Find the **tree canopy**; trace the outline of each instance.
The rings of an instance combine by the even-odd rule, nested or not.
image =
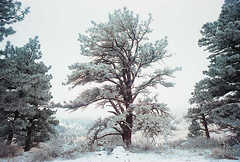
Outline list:
[[[14,0],[1,0],[0,3],[0,42],[6,37],[9,35],[14,34],[15,32],[11,25],[15,23],[23,20],[25,16],[29,11],[29,8],[23,9],[22,10],[22,5],[20,1]]]

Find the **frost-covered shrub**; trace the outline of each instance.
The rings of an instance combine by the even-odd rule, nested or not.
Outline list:
[[[69,137],[60,136],[52,142],[53,143],[55,143],[55,147],[51,148],[56,150],[57,153],[58,151],[58,156],[59,156],[63,158],[67,158],[67,159],[75,156],[77,153],[82,152],[88,152],[90,151],[90,147],[86,138],[87,137],[73,136],[69,138]],[[51,143],[49,144],[52,145]]]
[[[240,144],[240,136],[239,136],[236,134],[232,134],[228,136],[227,136],[224,142],[226,144],[230,146],[234,146],[235,145]]]
[[[181,144],[181,148],[186,149],[206,149],[211,148],[222,147],[223,145],[223,140],[219,139],[215,139],[211,138],[209,139],[205,137],[197,137],[195,138],[187,138],[189,139],[185,142]]]
[[[31,157],[31,162],[36,162],[34,161],[42,162],[54,159],[61,156],[61,152],[63,151],[61,147],[62,143],[61,143],[62,141],[57,138],[58,139],[52,139],[46,143],[40,143],[38,146],[38,147],[31,149],[29,153],[30,153]]]
[[[240,144],[238,144],[231,146],[227,144],[224,144],[223,147],[223,149],[226,155],[232,156],[232,157],[236,156],[240,156]]]
[[[234,145],[230,148],[233,150],[234,150],[234,155],[240,157],[240,143]]]
[[[186,141],[185,139],[180,139],[176,140],[170,141],[169,140],[163,143],[162,146],[162,147],[167,148],[176,148],[181,147],[185,145]]]
[[[214,148],[211,153],[211,157],[218,159],[225,159],[238,160],[237,156],[240,156],[240,145],[230,146],[226,144],[224,144],[223,147]]]
[[[99,146],[103,146],[105,148],[113,148],[117,146],[124,146],[124,144],[123,144],[121,136],[107,136],[105,137],[100,140],[99,140],[98,144]]]
[[[108,119],[110,118],[106,118],[104,119],[100,119],[96,120],[94,124],[92,126],[88,131],[87,136],[88,145],[89,145],[91,151],[93,151],[97,149],[97,146],[102,146],[107,142],[103,139],[107,137],[104,135],[112,136],[106,132],[110,129],[111,131],[112,120]],[[114,133],[113,135],[115,135]]]
[[[224,141],[223,149],[226,154],[234,156],[240,156],[240,137],[235,135],[230,135],[232,136],[227,137]]]
[[[173,118],[167,113],[167,108],[165,104],[154,103],[154,102],[148,100],[140,101],[137,105],[133,105],[133,110],[135,121],[134,119],[133,125],[131,130],[133,134],[139,132],[145,137],[152,141],[155,141],[155,138],[161,136],[165,137],[171,134],[173,126],[172,125]],[[111,143],[115,145],[121,145],[122,143],[118,141],[118,144],[114,144],[114,141],[110,141],[108,140],[118,138],[120,141],[122,138],[122,126],[125,121],[126,112],[121,114],[117,116],[111,116],[107,118],[103,119],[98,119],[93,126],[89,129],[88,136],[89,145],[93,148],[99,145],[109,145],[105,143]],[[111,135],[111,138],[106,137]],[[120,136],[118,137],[112,137],[114,136]]]
[[[201,130],[201,128],[199,122],[195,121],[197,120],[192,120],[192,122],[190,126],[188,128],[189,132],[188,136],[191,137],[196,137],[204,135],[203,134]]]
[[[139,100],[134,109],[135,116],[135,120],[133,124],[133,132],[138,132],[138,131],[142,132],[144,136],[150,138],[154,141],[154,138],[159,137],[159,135],[166,137],[172,133],[173,123],[172,125],[173,121],[174,118],[169,114],[169,110],[166,104],[160,103],[155,102],[152,98],[146,98],[142,100]]]
[[[37,151],[33,151],[31,152],[32,156],[31,160],[32,162],[39,161],[44,161],[51,160],[56,158],[60,158],[69,159],[73,158],[79,154],[80,153],[84,152],[88,152],[90,151],[89,148],[87,141],[83,139],[82,140],[74,141],[67,141],[62,137],[64,136],[60,136],[55,139],[53,139],[50,141],[44,144],[40,144],[39,149],[38,147]]]
[[[75,143],[73,144],[75,145],[67,145],[63,146],[64,148],[64,150],[62,151],[60,156],[65,159],[68,159],[73,158],[79,154],[79,153],[90,152],[90,148],[87,141],[85,140],[83,141],[79,141]]]
[[[151,138],[143,136],[138,134],[137,136],[136,134],[137,138],[136,136],[132,142],[133,142],[133,149],[136,148],[141,150],[139,151],[148,151],[155,150],[159,147],[157,145]]]
[[[35,161],[39,162],[43,162],[48,161],[54,158],[51,156],[51,152],[48,152],[51,150],[47,150],[43,149],[45,150],[40,150],[36,152],[32,153],[31,160],[29,161],[33,162],[37,162]]]
[[[12,145],[6,145],[2,143],[0,143],[0,158],[9,157],[13,157],[17,155],[18,153],[19,155],[20,148],[18,146]]]
[[[78,154],[81,152],[89,152],[90,150],[86,138],[86,130],[89,125],[91,125],[92,121],[73,120],[65,119],[60,119],[60,125],[56,126],[57,134],[57,135],[51,137],[49,142],[44,143],[40,143],[37,149],[37,151],[32,151],[31,154],[32,155],[31,160],[32,162],[39,161],[44,161],[51,160],[57,158],[61,158],[68,159],[73,158]]]

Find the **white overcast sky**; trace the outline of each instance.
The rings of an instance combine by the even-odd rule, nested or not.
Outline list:
[[[52,90],[55,101],[61,101],[71,99],[78,92],[69,91],[67,87],[61,85],[68,73],[68,66],[76,62],[86,60],[79,55],[78,33],[84,33],[90,25],[90,21],[102,22],[107,20],[109,13],[116,9],[126,7],[143,17],[150,13],[152,14],[154,20],[151,26],[154,31],[151,35],[152,40],[160,39],[167,35],[169,43],[168,50],[174,56],[165,64],[173,67],[178,66],[182,66],[182,71],[176,73],[174,81],[177,85],[173,88],[160,88],[155,91],[159,94],[159,101],[167,103],[173,112],[181,113],[186,111],[189,106],[188,101],[191,92],[195,83],[203,77],[202,71],[207,68],[206,52],[202,49],[198,47],[197,42],[200,37],[200,29],[204,23],[216,20],[218,17],[224,0],[22,0],[24,6],[30,6],[30,14],[27,15],[24,21],[15,25],[17,33],[7,39],[19,46],[27,42],[30,37],[39,36],[44,62],[48,65],[52,66],[51,72],[53,76],[52,84],[53,86]]]

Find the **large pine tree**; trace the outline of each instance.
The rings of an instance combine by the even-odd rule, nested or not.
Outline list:
[[[30,41],[22,47],[15,47],[8,42],[4,50],[0,50],[0,140],[7,141],[7,144],[11,144],[13,139],[16,137],[17,143],[24,146],[25,151],[28,151],[32,146],[33,142],[39,142],[49,139],[50,133],[54,133],[54,126],[59,122],[52,117],[55,112],[48,107],[48,103],[51,98],[50,87],[50,81],[52,77],[48,73],[50,67],[47,67],[44,63],[40,61],[41,57],[40,44],[36,37],[35,39],[30,39]],[[12,25],[17,22],[22,21],[27,13],[29,12],[29,8],[23,9],[20,1],[14,0],[0,0],[0,42],[9,35],[15,33]]]
[[[209,117],[210,109],[209,105],[211,104],[211,99],[212,99],[209,93],[208,92],[208,80],[203,79],[194,85],[194,90],[191,94],[192,96],[189,101],[192,106],[188,110],[186,117],[191,120],[192,123],[191,124],[189,128],[190,133],[193,130],[197,132],[197,130],[203,132],[207,138],[210,138],[209,128],[209,124],[213,123]],[[196,127],[196,128],[193,127],[197,126]],[[195,123],[197,122],[198,124]]]
[[[31,41],[22,47],[15,47],[9,43],[7,44],[5,49],[1,52],[0,73],[2,77],[0,81],[0,85],[1,89],[0,98],[1,125],[3,125],[2,132],[5,131],[1,136],[7,138],[8,144],[12,142],[13,137],[16,138],[18,143],[24,145],[26,152],[30,149],[34,141],[39,141],[48,139],[50,134],[54,132],[53,125],[57,124],[57,121],[52,116],[55,112],[48,108],[48,103],[52,97],[50,91],[51,86],[50,81],[52,77],[48,73],[50,67],[47,67],[44,63],[40,61],[41,57],[40,44],[36,37],[35,39],[29,39]]]
[[[100,103],[114,115],[109,118],[108,123],[99,126],[98,133],[103,127],[112,128],[103,134],[95,135],[95,140],[108,135],[120,135],[127,147],[131,144],[132,131],[141,129],[152,136],[159,133],[163,133],[165,129],[169,126],[169,115],[168,110],[165,104],[159,104],[156,100],[140,98],[139,97],[150,94],[149,87],[153,87],[158,85],[162,85],[166,87],[171,87],[174,85],[165,80],[172,75],[175,70],[164,68],[160,62],[169,56],[166,50],[167,42],[166,37],[153,43],[149,41],[148,35],[152,32],[150,25],[152,19],[150,14],[148,19],[144,21],[140,20],[139,16],[125,8],[121,10],[115,10],[114,13],[109,14],[108,22],[102,23],[98,23],[92,22],[92,26],[87,30],[86,34],[79,34],[79,39],[81,50],[81,55],[89,57],[91,61],[87,63],[77,63],[71,66],[72,73],[68,78],[67,84],[71,84],[74,87],[80,85],[84,85],[88,83],[97,83],[96,87],[87,89],[75,100],[70,104],[64,106],[74,108],[84,107],[94,103]],[[147,71],[143,69],[149,69]]]
[[[213,122],[222,128],[226,128],[233,132],[240,133],[240,0],[226,0],[222,8],[219,18],[213,22],[207,23],[203,26],[201,31],[202,37],[199,41],[199,46],[205,48],[210,54],[208,58],[210,64],[207,71],[203,71],[206,77],[203,79],[205,83],[205,91],[209,101],[201,106],[208,109],[209,116]]]

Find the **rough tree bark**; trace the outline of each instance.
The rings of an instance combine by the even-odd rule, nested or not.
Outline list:
[[[33,128],[33,124],[29,127],[27,127],[27,137],[26,135],[24,150],[25,152],[30,150],[32,146],[32,138]]]
[[[210,139],[210,135],[207,122],[204,114],[202,114],[202,123],[204,127],[205,134],[208,139]]]
[[[126,115],[126,122],[127,123],[123,124],[122,129],[123,132],[122,137],[123,141],[127,148],[129,148],[129,146],[130,146],[132,142],[131,141],[132,133],[133,119],[133,115],[132,113],[128,113],[130,114]]]

